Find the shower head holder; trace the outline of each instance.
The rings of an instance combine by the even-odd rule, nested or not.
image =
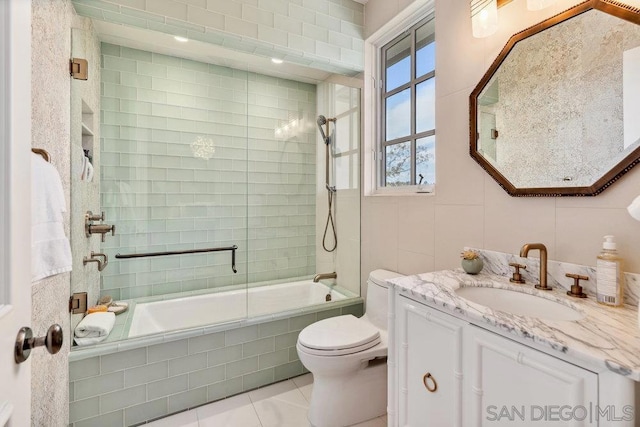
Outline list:
[[[324,143],[327,145],[331,144],[330,143],[329,132],[328,126],[329,128],[329,122],[335,122],[337,118],[327,118],[323,115],[319,115],[316,122]],[[323,127],[325,124],[327,129],[325,134],[325,129],[324,131]]]

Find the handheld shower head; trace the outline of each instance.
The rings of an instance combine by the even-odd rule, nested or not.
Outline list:
[[[323,115],[319,115],[317,119],[317,125],[323,140],[325,144],[329,144],[329,139],[325,133],[323,127],[327,122],[327,118]]]

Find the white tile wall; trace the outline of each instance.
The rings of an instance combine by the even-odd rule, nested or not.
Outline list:
[[[99,20],[188,37],[193,39],[222,45],[237,50],[263,56],[285,57],[289,62],[316,67],[335,73],[353,75],[363,70],[364,13],[362,4],[349,0],[322,0],[293,2],[288,0],[236,0],[232,1],[210,0],[206,1],[156,0],[143,2],[128,0],[72,0],[78,13]],[[331,45],[317,44],[317,40]]]
[[[103,276],[102,293],[124,299],[310,275],[315,272],[315,98],[316,86],[111,45],[103,44],[104,65],[102,127],[102,208],[117,227],[116,237],[108,236],[103,246],[111,261]],[[239,246],[237,254],[238,274],[232,274],[229,252],[148,259],[116,260],[114,254],[224,246]],[[198,157],[193,146],[198,143],[215,145],[209,159]]]

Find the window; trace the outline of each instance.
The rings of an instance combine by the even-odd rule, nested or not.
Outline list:
[[[379,187],[393,187],[435,184],[435,21],[432,15],[417,23],[397,37],[380,48],[380,111],[379,148]]]

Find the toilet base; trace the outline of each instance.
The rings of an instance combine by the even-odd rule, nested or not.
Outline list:
[[[313,427],[344,427],[363,422],[386,414],[387,400],[387,362],[376,360],[369,363],[366,367],[349,374],[343,374],[332,376],[318,376],[314,374],[314,380],[311,401],[308,416],[309,421]]]

